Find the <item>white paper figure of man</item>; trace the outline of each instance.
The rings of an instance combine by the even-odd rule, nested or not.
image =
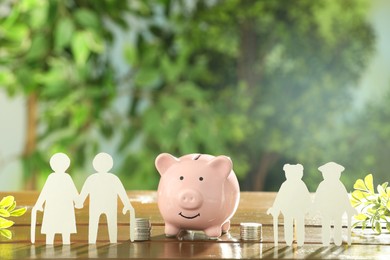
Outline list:
[[[75,201],[78,197],[78,192],[70,175],[65,172],[70,166],[70,159],[65,153],[55,153],[50,160],[50,166],[54,172],[49,175],[35,205],[32,210],[31,235],[31,242],[35,243],[35,230],[36,210],[44,211],[43,216],[41,232],[42,234],[46,234],[46,244],[53,244],[55,234],[62,234],[62,238],[63,244],[70,244],[70,234],[77,232],[76,227],[74,204]]]
[[[284,217],[284,232],[286,244],[291,246],[293,241],[293,226],[295,221],[297,236],[297,244],[301,247],[304,243],[304,225],[305,215],[309,210],[312,203],[310,194],[304,182],[301,180],[303,175],[303,166],[300,164],[293,165],[289,164],[284,164],[283,170],[285,171],[286,181],[282,184],[276,197],[273,206],[267,212],[267,214],[272,214],[274,219],[274,243],[276,247],[278,244],[278,217],[281,211]]]
[[[340,179],[341,172],[346,168],[334,162],[329,162],[318,168],[322,173],[324,180],[319,185],[316,192],[314,202],[314,210],[320,212],[322,223],[322,242],[324,246],[328,246],[330,242],[331,225],[333,221],[334,229],[334,241],[335,245],[340,246],[342,243],[342,216],[347,212],[348,220],[348,244],[351,244],[351,217],[357,213],[355,209],[351,206],[347,191]]]
[[[107,220],[110,243],[117,243],[117,201],[119,196],[124,206],[123,210],[123,214],[130,210],[130,238],[132,242],[134,239],[134,231],[135,219],[134,210],[128,198],[125,190],[119,178],[115,175],[109,172],[113,166],[113,159],[108,153],[98,153],[93,160],[93,167],[98,172],[89,176],[84,184],[80,194],[79,200],[75,207],[82,208],[84,202],[88,195],[90,196],[89,211],[89,244],[95,244],[96,242],[98,229],[99,219],[102,214],[106,215]]]

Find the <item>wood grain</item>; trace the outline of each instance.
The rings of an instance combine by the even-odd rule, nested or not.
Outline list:
[[[22,258],[26,259],[45,258],[181,258],[207,259],[212,258],[228,259],[235,258],[280,258],[297,259],[301,258],[316,259],[330,258],[347,259],[369,259],[380,258],[385,259],[390,257],[390,234],[386,233],[379,236],[370,235],[358,229],[353,232],[351,247],[346,244],[346,229],[343,230],[343,245],[339,247],[332,245],[324,248],[321,243],[321,230],[320,219],[316,216],[307,218],[305,231],[306,241],[304,246],[298,247],[295,243],[290,247],[285,245],[283,235],[283,218],[279,218],[279,246],[274,248],[273,237],[272,217],[265,213],[272,204],[277,193],[261,192],[242,192],[239,207],[233,219],[230,232],[215,240],[210,240],[200,231],[181,232],[177,238],[166,238],[164,234],[164,223],[157,206],[155,191],[129,191],[128,196],[136,211],[136,217],[149,218],[152,224],[151,241],[129,242],[129,215],[121,215],[121,206],[119,202],[118,215],[118,244],[109,244],[107,230],[104,217],[101,218],[98,235],[98,241],[96,245],[88,245],[88,204],[82,209],[76,211],[77,233],[71,236],[72,245],[68,246],[62,246],[60,236],[56,236],[54,247],[45,245],[45,236],[40,233],[42,213],[37,214],[36,245],[30,244],[30,219],[31,209],[38,196],[38,192],[12,192],[19,206],[25,206],[29,209],[25,215],[19,218],[14,218],[15,224],[11,229],[13,236],[13,240],[0,239],[0,259],[15,259]],[[262,241],[251,242],[240,240],[240,222],[258,222],[263,224]],[[11,194],[0,192],[0,197]]]

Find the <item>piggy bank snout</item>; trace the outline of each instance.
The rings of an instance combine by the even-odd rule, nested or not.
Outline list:
[[[203,200],[202,196],[199,192],[195,190],[191,190],[187,189],[180,192],[179,191],[178,198],[179,206],[185,209],[195,209],[199,208],[202,204]]]

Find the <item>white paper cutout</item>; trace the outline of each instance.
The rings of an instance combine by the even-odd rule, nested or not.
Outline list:
[[[314,210],[320,212],[322,224],[322,242],[324,246],[330,245],[330,239],[331,227],[332,221],[334,226],[334,241],[335,245],[340,246],[342,243],[342,217],[346,212],[348,219],[348,244],[351,245],[351,219],[353,215],[357,214],[357,211],[351,206],[347,191],[344,185],[339,179],[342,171],[344,171],[344,167],[334,162],[329,162],[318,168],[322,173],[324,180],[319,185],[316,192],[314,202]]]
[[[281,186],[272,207],[268,209],[267,214],[272,214],[273,218],[274,240],[274,245],[278,247],[278,217],[281,211],[284,217],[284,233],[286,244],[291,246],[293,241],[293,226],[295,221],[297,236],[297,244],[301,247],[304,243],[305,236],[304,235],[305,227],[304,225],[305,215],[310,209],[312,203],[309,192],[305,184],[301,179],[303,175],[303,166],[300,164],[293,165],[289,164],[285,164],[283,168],[285,172],[286,180]]]
[[[44,211],[43,216],[41,232],[42,234],[46,234],[46,244],[53,244],[55,234],[62,234],[62,240],[63,244],[70,244],[70,234],[77,232],[76,227],[74,203],[78,196],[78,192],[70,175],[65,172],[70,167],[70,159],[65,153],[55,153],[50,160],[50,166],[54,172],[49,175],[35,205],[32,210],[31,219],[31,242],[35,244],[36,211]]]
[[[108,153],[98,153],[93,160],[93,167],[97,172],[88,177],[82,188],[79,199],[76,204],[76,208],[82,208],[84,202],[88,195],[90,199],[89,208],[89,244],[96,244],[97,235],[98,229],[99,219],[102,214],[106,214],[110,243],[117,243],[117,201],[118,195],[124,205],[123,214],[130,210],[130,240],[134,242],[135,230],[135,212],[128,198],[123,185],[117,176],[109,172],[113,166],[113,159]]]

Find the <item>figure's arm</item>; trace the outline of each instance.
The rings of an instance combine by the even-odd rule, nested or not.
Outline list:
[[[73,200],[75,204],[77,204],[79,199],[79,194],[77,188],[76,188],[74,183],[71,177],[69,175],[70,186],[72,197]]]
[[[132,215],[134,213],[134,209],[131,204],[128,197],[125,189],[119,178],[116,178],[116,185],[117,193],[124,206],[123,210],[123,214],[126,214],[127,210],[128,212],[129,210]]]
[[[326,190],[326,188],[324,188],[324,185],[322,181],[317,188],[317,189],[314,196],[313,207],[312,206],[313,211],[312,213],[314,214],[320,210],[321,208],[320,204],[323,204],[326,199],[327,198],[322,198],[327,195],[329,191]]]
[[[79,209],[84,207],[84,203],[86,199],[89,194],[89,178],[87,178],[87,179],[83,186],[79,196],[75,199],[75,207]]]
[[[270,214],[276,217],[280,214],[282,203],[283,198],[285,197],[284,192],[285,194],[285,183],[283,183],[280,188],[277,194],[272,207],[267,210],[267,214],[269,215]]]
[[[347,191],[345,187],[342,183],[340,183],[342,187],[341,188],[345,194],[344,199],[345,209],[348,216],[351,217],[358,214],[358,212],[351,204],[349,196]]]
[[[312,205],[313,202],[309,191],[305,183],[302,180],[300,187],[299,185],[299,190],[301,191],[300,195],[303,196],[299,199],[301,199],[305,208],[305,209],[309,209]]]
[[[50,186],[50,178],[51,180],[50,174],[49,176],[45,183],[37,200],[34,206],[33,205],[33,210],[43,211],[43,204],[45,203],[47,196],[47,187]]]
[[[122,213],[125,215],[128,210],[130,213],[130,239],[132,243],[135,239],[135,215],[135,211],[130,202],[125,189],[122,183],[119,178],[115,176],[115,185],[117,193],[124,206]]]
[[[304,198],[303,198],[305,202],[304,207],[305,205],[305,213],[307,213],[312,216],[315,216],[316,214],[317,208],[316,210],[315,204],[309,191],[306,185],[304,184],[303,183],[303,188],[305,192],[304,193]]]

